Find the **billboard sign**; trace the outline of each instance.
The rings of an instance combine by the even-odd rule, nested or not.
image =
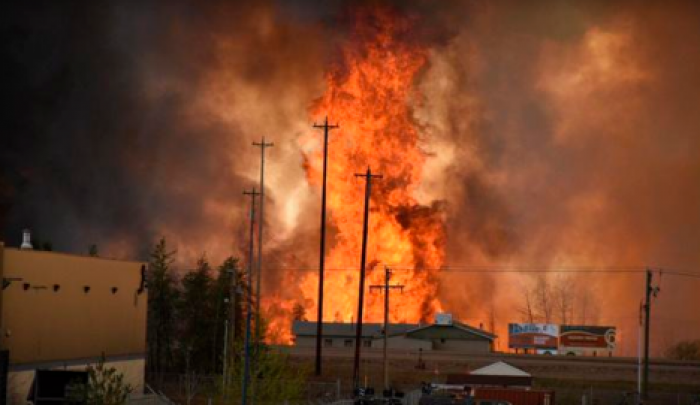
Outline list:
[[[606,349],[611,350],[615,348],[616,342],[616,328],[609,326],[582,326],[562,325],[560,331],[560,347],[565,348],[590,349]]]
[[[558,346],[559,326],[555,324],[527,323],[512,323],[508,325],[509,337],[509,348],[556,349]]]

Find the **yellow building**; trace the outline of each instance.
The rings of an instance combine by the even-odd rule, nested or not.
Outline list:
[[[144,288],[145,263],[113,260],[93,257],[6,247],[0,241],[0,276],[4,282],[0,293],[0,350],[9,350],[9,371],[7,381],[7,404],[24,404],[36,369],[84,369],[87,364],[95,363],[104,353],[107,363],[125,374],[125,380],[138,392],[143,390],[145,365],[146,337],[147,294]]]

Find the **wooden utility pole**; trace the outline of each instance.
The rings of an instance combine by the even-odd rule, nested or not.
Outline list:
[[[322,128],[324,132],[323,167],[323,173],[321,215],[320,257],[319,274],[318,305],[316,343],[315,374],[319,377],[322,373],[322,357],[323,301],[324,276],[325,260],[325,234],[326,212],[326,189],[327,167],[328,145],[328,137],[330,130],[338,128],[338,125],[329,125],[327,115],[323,125],[314,124],[313,128]]]
[[[658,286],[653,288],[652,284],[653,274],[651,269],[647,269],[646,276],[646,289],[645,293],[644,316],[644,362],[642,384],[642,396],[644,400],[648,399],[649,371],[649,361],[650,339],[650,320],[651,300],[652,296],[655,298],[660,290]]]
[[[226,271],[230,278],[229,283],[228,313],[225,322],[223,360],[223,384],[222,395],[223,403],[226,403],[226,396],[228,384],[229,358],[228,347],[231,346],[231,341],[236,341],[236,295],[238,294],[237,277],[236,267],[233,268]],[[229,335],[229,329],[231,329],[231,338]]]
[[[265,138],[263,135],[261,143],[253,142],[253,146],[258,146],[261,150],[260,183],[260,209],[258,227],[258,257],[256,281],[255,321],[255,347],[258,348],[261,340],[261,318],[260,314],[261,288],[262,258],[263,258],[262,249],[264,217],[264,179],[265,157],[265,148],[274,146],[274,143],[265,143]],[[257,354],[259,349],[255,349]]]
[[[387,357],[388,345],[388,337],[390,298],[389,299],[391,289],[398,289],[403,292],[404,285],[390,285],[389,283],[392,273],[391,269],[385,265],[385,280],[384,285],[374,285],[370,286],[370,290],[375,290],[384,291],[384,331],[383,354],[384,389],[389,391],[388,355]]]
[[[244,346],[245,352],[244,369],[241,394],[242,396],[242,405],[247,405],[247,395],[250,376],[250,346],[252,309],[252,277],[254,257],[254,236],[255,214],[255,205],[256,197],[260,195],[255,188],[250,192],[245,191],[244,194],[251,196],[250,227],[250,241],[248,267],[247,282],[248,291],[246,297],[247,307],[245,341]]]
[[[360,354],[362,342],[363,309],[364,291],[366,264],[366,253],[368,233],[369,210],[372,178],[382,178],[382,175],[373,175],[370,168],[368,167],[366,174],[355,174],[356,177],[364,177],[366,181],[364,215],[362,240],[361,261],[359,288],[358,311],[356,333],[354,367],[353,379],[354,383],[354,389],[358,391],[360,383]]]
[[[643,339],[642,339],[644,320],[644,302],[640,300],[639,311],[638,338],[637,347],[637,390],[640,400],[642,396],[642,346]]]

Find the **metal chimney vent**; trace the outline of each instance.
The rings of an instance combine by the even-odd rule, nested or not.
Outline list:
[[[452,314],[450,313],[437,313],[435,316],[435,324],[440,325],[452,325],[453,323]]]
[[[21,245],[21,249],[33,249],[33,247],[31,243],[31,234],[29,229],[25,229],[23,232],[23,241]]]

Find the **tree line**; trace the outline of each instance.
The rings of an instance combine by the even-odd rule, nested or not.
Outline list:
[[[147,367],[150,374],[195,372],[199,374],[217,374],[222,372],[225,324],[228,319],[231,342],[239,340],[244,332],[244,310],[243,303],[245,288],[245,275],[237,258],[229,257],[216,267],[212,266],[204,254],[200,257],[195,267],[180,277],[174,267],[176,251],[168,249],[164,237],[156,244],[151,253],[147,275],[148,297],[147,343],[148,356]]]
[[[532,284],[524,286],[519,311],[523,322],[534,323],[551,323],[568,324],[577,323],[583,325],[596,323],[598,310],[597,303],[593,300],[588,288],[569,275],[560,275],[553,277],[547,274],[539,274],[532,279]]]
[[[214,396],[227,403],[235,403],[240,396],[243,371],[244,339],[249,295],[246,271],[241,268],[239,259],[230,256],[217,266],[213,266],[203,254],[199,259],[195,267],[181,276],[174,266],[176,251],[168,249],[166,241],[163,237],[153,248],[147,273],[148,303],[147,328],[147,368],[150,382],[158,385],[164,375],[179,375],[185,387],[185,401],[188,405],[196,395]],[[260,344],[251,347],[251,377],[249,389],[250,398],[261,402],[297,399],[301,394],[307,371],[292,365],[287,356],[264,344],[266,330],[264,317],[260,316]],[[214,378],[216,385],[205,394],[198,388],[203,378]],[[226,352],[226,370],[224,370],[224,352]]]

